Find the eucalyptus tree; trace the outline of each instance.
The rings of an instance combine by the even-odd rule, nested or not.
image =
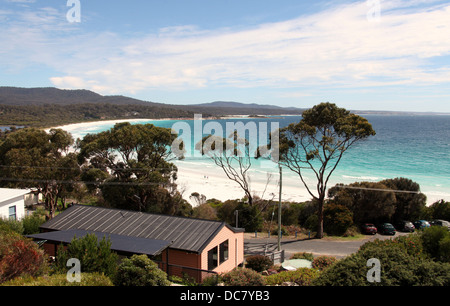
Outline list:
[[[162,128],[149,124],[131,124],[127,122],[117,124],[109,130],[96,134],[89,134],[77,143],[79,150],[79,160],[87,171],[84,177],[88,177],[92,180],[94,175],[97,179],[93,181],[100,187],[105,200],[115,207],[176,214],[177,209],[160,207],[155,207],[162,203],[170,206],[176,204],[167,200],[167,194],[165,190],[169,190],[172,195],[176,193],[175,181],[177,177],[177,168],[171,161],[183,157],[172,154],[171,147],[172,142],[176,139],[177,135],[171,133],[171,129]],[[171,197],[171,199],[179,199],[182,197]]]
[[[5,187],[26,188],[34,188],[43,195],[46,208],[49,212],[49,217],[52,218],[56,210],[58,199],[64,198],[77,182],[80,172],[80,168],[77,162],[77,154],[69,151],[74,142],[71,134],[61,129],[52,129],[48,132],[38,129],[30,128],[28,129],[21,129],[8,135],[0,145],[0,185]]]
[[[323,212],[327,187],[330,178],[347,150],[360,141],[376,134],[368,120],[343,108],[339,108],[334,104],[328,102],[319,104],[310,109],[303,112],[302,117],[299,123],[294,123],[280,130],[279,149],[279,162],[298,175],[301,182],[307,191],[318,204],[318,215],[319,225],[317,231],[317,238],[323,238]],[[307,172],[312,173],[316,183],[309,183],[306,179]]]
[[[252,156],[250,150],[250,144],[247,139],[239,137],[239,136],[236,130],[226,138],[215,135],[208,135],[195,145],[196,150],[200,151],[202,155],[206,156],[212,160],[216,165],[220,167],[229,179],[237,183],[244,192],[250,206],[253,204],[253,196],[251,188],[251,182],[249,174],[252,164]]]

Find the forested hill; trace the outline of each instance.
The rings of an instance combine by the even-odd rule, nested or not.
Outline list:
[[[7,105],[14,105],[18,106],[25,105],[41,105],[48,104],[67,105],[93,103],[98,104],[106,103],[122,105],[133,105],[158,106],[165,107],[167,106],[161,103],[156,103],[139,100],[123,96],[104,96],[88,90],[64,90],[50,87],[48,88],[29,88],[7,87],[0,87],[0,104]]]
[[[196,112],[205,116],[246,115],[269,115],[292,114],[301,114],[302,110],[295,108],[284,108],[268,105],[248,104],[233,102],[218,102],[190,105],[176,105],[144,101],[124,96],[104,96],[88,90],[63,90],[55,88],[34,88],[0,87],[0,126],[24,126],[47,127],[65,124],[89,121],[125,119],[152,118],[192,118]]]

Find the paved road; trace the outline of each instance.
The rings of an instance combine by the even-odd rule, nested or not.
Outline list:
[[[393,237],[397,237],[401,235],[407,235],[407,233],[398,233],[394,236],[386,236],[377,234],[373,236],[367,236],[366,238],[359,240],[339,241],[323,239],[306,239],[302,240],[290,239],[282,239],[281,245],[281,249],[285,251],[285,257],[289,259],[293,253],[300,252],[305,252],[312,253],[315,255],[330,255],[339,258],[345,257],[358,251],[359,247],[368,241],[376,239],[392,239]],[[266,249],[268,251],[277,251],[277,237],[272,237],[270,238],[249,238],[245,239],[245,254],[254,254],[262,252]]]

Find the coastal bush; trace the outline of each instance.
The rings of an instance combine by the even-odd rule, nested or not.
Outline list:
[[[37,276],[43,273],[47,267],[43,251],[39,249],[37,245],[32,240],[25,238],[19,234],[11,230],[0,230],[0,283],[4,282],[23,275]]]
[[[285,282],[295,283],[300,286],[307,286],[311,285],[314,279],[318,277],[320,273],[317,269],[304,268],[300,268],[294,271],[283,271],[279,273],[270,275],[265,277],[266,284],[270,286],[281,285]]]
[[[67,286],[113,286],[112,281],[108,277],[103,274],[97,273],[81,273],[81,282],[71,282],[67,281],[67,274],[55,274],[50,276],[48,275],[36,277],[27,276],[23,277],[19,277],[9,281],[2,284],[2,286]]]
[[[99,242],[95,234],[89,234],[80,238],[75,237],[68,246],[67,248],[59,246],[56,258],[55,271],[58,273],[63,273],[67,271],[66,263],[69,258],[77,258],[81,262],[82,272],[96,272],[103,273],[109,277],[113,277],[117,269],[118,255],[110,250],[111,244],[110,240],[104,238]]]
[[[314,260],[312,262],[312,267],[320,271],[322,271],[326,269],[338,261],[337,260],[335,257],[331,256],[327,256],[323,255],[325,256],[321,256],[314,258]]]
[[[226,286],[265,286],[265,280],[263,276],[257,272],[251,269],[245,268],[236,268],[222,275],[222,280]]]
[[[24,235],[28,235],[35,234],[40,232],[40,227],[45,221],[45,217],[44,217],[42,212],[38,211],[32,214],[33,215],[26,216],[21,220],[23,228],[23,233]]]
[[[439,200],[434,203],[429,207],[431,216],[431,218],[424,218],[427,219],[437,219],[450,220],[450,202],[442,200]]]
[[[125,258],[119,266],[116,276],[114,278],[113,283],[117,286],[169,286],[170,282],[167,277],[166,273],[160,269],[156,263],[149,259],[147,255],[134,255],[129,258]]]
[[[440,244],[439,248],[440,252],[440,261],[450,263],[450,237],[447,236],[441,240],[440,239]]]
[[[248,268],[256,271],[257,272],[261,272],[270,268],[273,264],[273,262],[269,257],[261,255],[254,255],[246,258],[246,268]]]
[[[329,235],[333,235],[340,236],[344,235],[349,228],[353,225],[353,215],[351,211],[346,207],[342,205],[339,205],[331,203],[326,206],[324,210],[324,231]]]
[[[377,223],[383,220],[389,220],[394,214],[396,210],[396,198],[394,192],[389,190],[387,186],[378,182],[357,182],[347,185],[339,184],[329,189],[328,195],[335,204],[342,205],[348,208],[353,215],[353,222],[356,224],[362,224],[367,222],[371,223],[373,222]],[[385,190],[385,192],[380,192],[376,189]]]
[[[218,275],[210,275],[203,279],[202,283],[200,284],[203,286],[216,286],[222,281],[220,276]]]
[[[24,230],[22,222],[16,220],[3,218],[0,217],[0,230],[8,231],[12,231],[17,233],[22,235]]]
[[[437,226],[433,226],[423,230],[421,234],[421,238],[423,245],[424,250],[430,255],[433,259],[441,261],[448,261],[449,255],[448,254],[450,239],[450,233],[446,227]]]
[[[307,259],[305,260],[313,261],[314,259],[314,255],[312,253],[302,252],[297,252],[292,255],[290,259]]]
[[[414,255],[421,246],[416,246],[414,239],[399,239],[377,240],[365,243],[357,252],[337,262],[321,273],[318,278],[314,280],[313,285],[322,286],[328,285],[335,286],[367,286],[371,285],[380,286],[414,286],[418,285],[429,286],[446,286],[450,285],[450,264],[437,263],[422,255],[418,256]],[[367,274],[371,268],[367,266],[368,260],[373,258],[377,259],[381,262],[380,282],[369,282],[367,278]]]
[[[318,216],[316,215],[310,215],[306,220],[304,224],[303,225],[306,229],[314,231],[317,229],[319,223]]]

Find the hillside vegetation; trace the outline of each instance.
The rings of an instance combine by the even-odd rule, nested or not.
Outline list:
[[[216,116],[257,114],[262,115],[301,114],[301,109],[280,107],[267,105],[247,104],[232,102],[218,102],[190,105],[176,105],[144,101],[124,96],[104,96],[88,90],[63,90],[55,88],[32,88],[0,87],[0,126],[7,126],[49,127],[53,126],[90,121],[125,119],[132,119],[149,118],[153,119],[170,118],[193,118],[195,113],[201,114],[205,117]]]

